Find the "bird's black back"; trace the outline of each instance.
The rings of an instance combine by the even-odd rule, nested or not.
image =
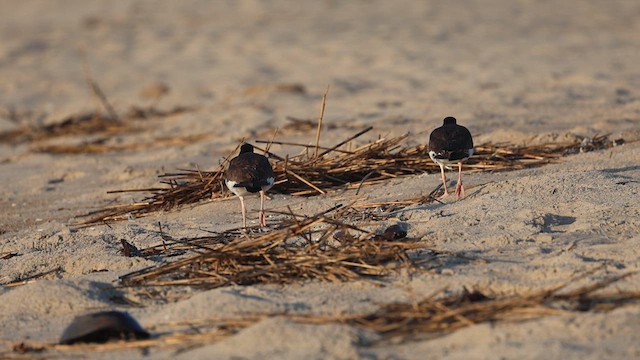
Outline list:
[[[245,187],[250,192],[255,193],[260,191],[263,186],[269,185],[267,179],[275,177],[272,167],[268,160],[265,156],[251,152],[243,152],[231,160],[226,172],[226,179],[232,181],[236,182],[235,187]]]
[[[454,118],[447,118],[442,126],[437,128],[430,133],[429,144],[429,151],[433,151],[436,155],[436,157],[440,157],[453,160],[463,159],[469,157],[469,150],[474,148],[472,136],[467,128],[456,123]]]

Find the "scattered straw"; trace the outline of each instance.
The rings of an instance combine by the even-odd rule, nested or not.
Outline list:
[[[48,358],[69,356],[75,353],[82,354],[93,352],[121,351],[146,348],[185,349],[222,340],[269,317],[277,316],[301,323],[312,324],[343,324],[374,332],[380,335],[380,339],[367,345],[371,346],[405,342],[438,337],[475,324],[524,321],[550,316],[580,313],[588,311],[607,312],[623,306],[640,303],[640,293],[606,290],[609,286],[637,273],[625,273],[569,290],[565,290],[585,276],[578,277],[562,284],[527,294],[491,297],[479,291],[463,291],[459,294],[441,297],[430,296],[411,303],[395,303],[383,305],[375,312],[360,314],[316,315],[310,314],[248,314],[239,318],[210,318],[155,325],[168,334],[146,340],[109,342],[104,344],[86,344],[64,345],[34,342],[14,343],[3,341],[13,349],[0,354],[4,358],[23,359],[40,353]]]
[[[72,115],[48,125],[36,127],[30,126],[26,126],[6,132],[0,133],[0,142],[15,144],[36,141],[43,141],[65,136],[79,136],[88,135],[106,137],[126,133],[134,133],[139,131],[143,128],[137,120],[168,117],[195,110],[194,108],[178,106],[168,110],[160,110],[153,107],[145,108],[132,106],[126,114],[117,120],[113,120],[111,116],[98,112],[91,112]]]
[[[0,133],[0,142],[5,142],[15,144],[26,142],[48,140],[62,136],[87,135],[100,136],[104,139],[115,134],[139,132],[141,127],[133,123],[133,120],[167,117],[194,110],[194,108],[181,106],[177,106],[169,110],[158,110],[153,106],[146,108],[132,106],[123,117],[117,113],[96,80],[92,77],[89,65],[85,54],[83,54],[83,70],[84,78],[92,93],[106,112],[106,114],[98,111],[72,115],[50,125],[40,126],[25,126],[11,131]],[[37,147],[34,151],[58,153],[81,153],[83,149],[90,153],[101,152],[106,150],[96,151],[94,146],[87,145],[83,147],[75,147],[73,151],[59,146]],[[119,149],[115,146],[114,151]],[[101,149],[108,149],[106,146]]]
[[[382,341],[404,342],[420,338],[440,336],[471,325],[488,322],[507,321],[517,321],[576,312],[593,311],[609,311],[626,304],[640,302],[640,292],[630,292],[602,293],[600,291],[612,284],[637,273],[633,272],[612,277],[568,291],[562,291],[568,286],[575,283],[576,279],[551,288],[523,295],[491,297],[477,291],[465,291],[459,294],[438,299],[426,298],[418,302],[409,304],[403,303],[389,304],[370,314],[321,317],[322,316],[300,316],[299,321],[314,323],[333,323],[338,322],[373,331],[382,335]]]
[[[78,144],[67,144],[47,145],[37,146],[33,148],[33,152],[38,152],[54,154],[92,154],[119,151],[129,151],[169,146],[183,146],[212,137],[212,133],[199,134],[183,136],[165,137],[160,137],[147,142],[137,142],[125,144],[117,143],[116,144],[108,143],[109,137],[102,138],[89,142],[85,142]]]
[[[407,251],[425,248],[427,244],[414,241],[374,237],[366,231],[336,220],[346,209],[339,206],[318,215],[309,217],[290,214],[292,218],[283,222],[267,233],[243,234],[237,229],[209,236],[176,240],[164,234],[165,245],[163,249],[157,247],[141,250],[142,254],[172,254],[177,251],[194,250],[194,255],[131,273],[121,277],[121,283],[126,286],[156,286],[185,285],[209,288],[232,285],[247,285],[259,283],[288,283],[311,279],[330,281],[344,281],[358,278],[385,276],[396,270],[399,265],[412,266]],[[348,231],[354,231],[359,236],[351,235]],[[328,215],[336,211],[335,217]]]
[[[348,151],[338,149],[365,134],[373,128],[369,127],[326,149],[316,155],[305,153],[295,156],[280,156],[268,151],[264,152],[270,157],[276,160],[273,165],[276,176],[276,185],[272,191],[299,196],[323,194],[336,189],[356,189],[380,183],[392,178],[417,174],[439,171],[439,167],[430,160],[426,145],[410,146],[404,145],[409,135],[404,135],[387,139],[382,138]],[[122,190],[116,192],[140,192],[150,194],[141,201],[136,203],[110,206],[86,215],[88,219],[78,225],[87,225],[126,219],[129,216],[143,216],[154,211],[169,210],[177,206],[195,203],[210,198],[220,198],[226,196],[222,182],[224,168],[215,171],[185,170],[181,172],[161,175],[162,182],[168,186],[134,190]],[[508,171],[541,166],[556,161],[563,156],[584,151],[604,149],[614,146],[614,142],[605,135],[593,137],[585,148],[585,141],[557,144],[548,144],[522,147],[513,145],[485,144],[476,146],[474,156],[467,161],[463,167],[470,171]],[[277,140],[266,143],[278,144]]]

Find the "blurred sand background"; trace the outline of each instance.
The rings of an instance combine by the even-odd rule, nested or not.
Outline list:
[[[106,139],[106,144],[146,144],[171,136],[206,136],[186,143],[99,154],[50,154],[33,151],[40,146],[90,141],[92,136],[67,136],[39,141],[0,143],[0,252],[20,254],[0,261],[0,283],[5,284],[53,269],[51,274],[22,286],[0,288],[0,352],[21,341],[56,342],[66,324],[76,315],[103,309],[126,309],[148,327],[173,321],[256,312],[351,313],[370,310],[381,304],[415,299],[446,287],[452,293],[468,287],[499,294],[511,294],[557,284],[598,266],[613,274],[640,269],[639,163],[640,105],[640,3],[636,1],[333,1],[1,1],[0,6],[0,132],[54,124],[69,116],[103,109],[87,84],[83,63],[119,115],[136,106],[169,110],[182,105],[193,110],[149,121],[140,132],[123,133]],[[477,144],[489,141],[534,144],[606,133],[628,141],[624,146],[564,158],[560,164],[513,172],[464,174],[469,196],[461,201],[410,209],[401,219],[410,224],[409,235],[430,243],[434,249],[478,256],[488,261],[443,263],[432,273],[416,276],[397,275],[382,286],[366,282],[241,286],[185,294],[168,303],[154,302],[113,286],[118,276],[155,263],[152,259],[128,258],[118,253],[120,237],[141,248],[159,243],[157,221],[175,236],[199,236],[204,229],[220,231],[240,224],[240,211],[236,198],[110,225],[73,229],[77,216],[110,204],[137,200],[134,194],[109,195],[106,191],[156,186],[158,174],[180,168],[213,169],[241,140],[268,139],[275,129],[287,125],[286,116],[316,120],[325,88],[329,86],[322,143],[329,146],[368,125],[376,127],[363,141],[411,132],[410,143],[427,143],[428,133],[450,114],[471,130]],[[640,356],[640,309],[636,304],[610,312],[548,317],[515,324],[479,324],[435,339],[383,347],[367,347],[368,334],[339,325],[304,325],[276,318],[263,321],[226,340],[175,354],[173,350],[151,348],[150,358],[377,358],[381,359],[466,358],[631,358]],[[368,189],[362,201],[403,200],[427,193],[441,181],[436,174],[397,179]],[[274,194],[266,207],[281,210],[288,206],[305,215],[322,211],[352,194],[318,196],[306,199]],[[314,143],[315,131],[306,134],[281,132],[280,139]],[[145,353],[133,351],[90,355],[94,357],[144,358]],[[640,291],[637,275],[615,285],[622,289]],[[131,307],[112,301],[115,293],[139,302],[144,307]],[[250,221],[255,224],[257,200],[248,200]],[[271,150],[285,155],[290,149],[274,146]]]

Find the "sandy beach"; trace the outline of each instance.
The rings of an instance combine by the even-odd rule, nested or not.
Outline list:
[[[185,359],[440,359],[627,359],[640,357],[640,302],[630,301],[605,309],[566,310],[524,320],[472,322],[456,330],[380,345],[380,333],[342,322],[313,323],[295,320],[295,316],[351,316],[370,313],[390,303],[411,304],[428,297],[452,296],[471,289],[495,297],[525,295],[570,282],[569,289],[629,273],[601,292],[639,293],[640,287],[640,132],[640,4],[636,1],[395,1],[117,1],[0,1],[0,334],[0,358]],[[163,243],[158,224],[173,238],[193,238],[241,226],[240,203],[235,197],[211,200],[115,222],[78,227],[88,213],[109,206],[141,201],[141,193],[108,191],[159,187],[159,175],[190,168],[213,172],[242,141],[275,140],[314,145],[323,96],[328,89],[320,144],[328,148],[371,125],[374,129],[343,147],[349,150],[376,140],[408,134],[406,146],[427,144],[430,132],[452,115],[472,132],[475,145],[490,143],[523,146],[580,141],[606,134],[625,143],[601,150],[571,154],[543,166],[510,171],[464,171],[466,197],[409,205],[383,217],[349,223],[375,233],[401,222],[410,238],[441,254],[419,270],[401,269],[381,278],[344,281],[305,280],[282,284],[229,285],[217,288],[120,286],[118,279],[125,274],[177,260],[167,256],[123,256],[121,238],[142,250]],[[239,318],[257,314],[285,314],[263,317],[221,338],[191,337],[189,342],[126,348],[53,347],[73,317],[104,309],[130,312],[156,339],[194,332],[185,325],[206,319]],[[303,197],[272,191],[266,210],[312,216],[339,204],[360,204],[401,201],[428,195],[441,182],[439,173],[426,171],[362,187]],[[120,127],[56,132],[62,123],[97,113],[133,120]],[[273,144],[270,150],[282,157],[300,154],[301,147]],[[258,198],[248,198],[249,225],[258,225]],[[277,224],[287,216],[269,212],[266,222]],[[450,188],[454,186],[455,172],[449,171]],[[291,126],[293,117],[308,126]]]

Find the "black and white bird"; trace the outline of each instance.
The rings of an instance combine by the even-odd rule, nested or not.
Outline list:
[[[239,197],[241,204],[241,208],[243,220],[243,228],[246,228],[246,209],[244,201],[244,196],[260,193],[260,205],[259,216],[260,226],[266,226],[266,217],[264,211],[265,192],[269,190],[274,185],[275,177],[271,164],[265,156],[253,152],[255,148],[250,144],[246,143],[241,146],[239,155],[231,160],[225,174],[225,184],[233,193]]]
[[[445,167],[450,170],[452,165],[458,164],[458,181],[456,186],[455,193],[459,200],[464,194],[464,188],[462,183],[461,174],[462,162],[473,155],[474,149],[472,135],[466,127],[457,124],[455,117],[446,117],[443,122],[442,126],[437,128],[430,133],[429,146],[429,155],[432,160],[440,166],[442,179],[444,187],[444,196],[448,196],[445,172]]]

